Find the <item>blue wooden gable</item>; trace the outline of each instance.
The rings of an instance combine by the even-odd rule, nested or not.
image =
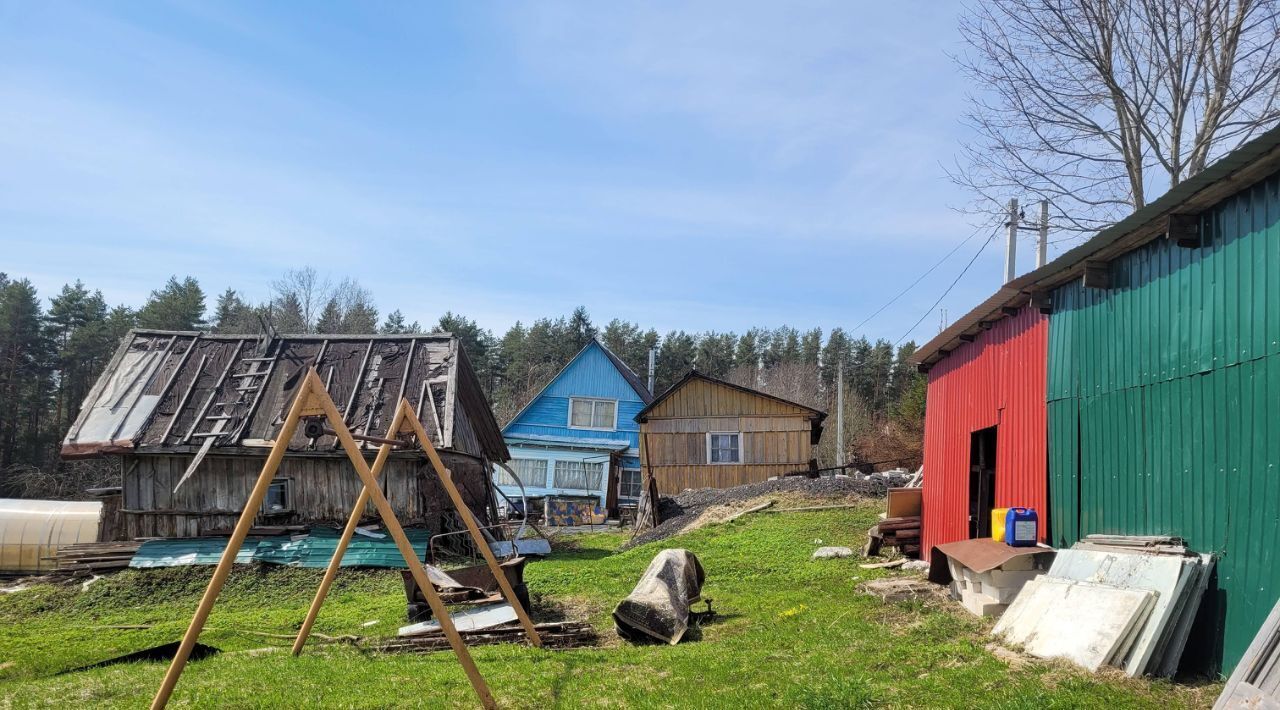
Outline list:
[[[593,340],[576,355],[553,379],[503,430],[504,438],[511,442],[582,445],[616,448],[623,446],[639,448],[639,426],[634,418],[651,398],[636,376],[600,342]],[[569,428],[569,404],[571,396],[617,400],[616,431]]]

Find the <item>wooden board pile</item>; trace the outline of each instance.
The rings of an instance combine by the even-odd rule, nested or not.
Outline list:
[[[883,545],[896,547],[903,556],[915,558],[919,558],[920,548],[921,516],[903,516],[886,518],[877,524]]]
[[[1278,602],[1262,625],[1232,674],[1214,706],[1214,710],[1226,710],[1268,708],[1280,707],[1280,604]]]
[[[1189,553],[1180,540],[1173,538],[1131,538],[1089,536],[1070,550],[1059,550],[1047,574],[1027,582],[992,632],[1042,658],[1066,658],[1093,671],[1105,664],[1120,667],[1131,677],[1141,675],[1171,676],[1176,672],[1214,564],[1213,556]]]
[[[538,623],[535,627],[543,642],[544,648],[562,649],[594,646],[598,638],[594,628],[586,622],[563,621]],[[424,653],[450,649],[448,641],[442,632],[375,640],[368,644],[374,651],[388,652]],[[481,629],[470,631],[458,630],[467,646],[509,643],[523,643],[527,639],[524,630],[517,624],[502,627]]]
[[[118,542],[101,542],[73,544],[59,548],[55,556],[59,573],[79,574],[83,573],[98,574],[127,568],[142,542],[130,541]]]

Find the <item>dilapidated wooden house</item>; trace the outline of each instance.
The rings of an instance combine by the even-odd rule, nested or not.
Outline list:
[[[510,458],[499,427],[459,341],[450,335],[289,335],[273,337],[136,330],[128,334],[90,393],[62,445],[62,457],[119,456],[123,467],[118,512],[108,524],[111,538],[195,536],[231,529],[241,511],[307,368],[315,367],[353,433],[383,436],[399,398],[408,398],[473,512],[484,522],[495,519],[489,463]],[[297,525],[344,522],[360,491],[360,480],[333,437],[307,438],[299,428],[260,513],[259,525]],[[420,449],[395,451],[383,472],[384,490],[402,524],[425,526],[435,532],[457,529],[457,516]]]
[[[635,415],[640,425],[641,462],[662,494],[675,494],[687,488],[724,488],[762,481],[775,476],[817,468],[812,449],[820,440],[825,412],[693,371]]]

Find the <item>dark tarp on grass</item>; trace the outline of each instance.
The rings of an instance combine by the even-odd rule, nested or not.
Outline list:
[[[691,604],[699,600],[705,574],[697,558],[692,552],[682,549],[668,549],[660,552],[650,564],[632,592],[615,608],[613,615],[619,635],[628,640],[635,641],[648,637],[674,645],[679,641],[687,629]]]
[[[237,555],[236,563],[260,562],[307,568],[326,568],[333,555],[340,536],[336,529],[320,527],[303,534],[248,538]],[[218,562],[229,540],[225,536],[149,540],[142,544],[130,563],[130,567],[145,568],[214,564]],[[350,543],[340,565],[345,567],[406,568],[405,563],[393,539],[388,534],[378,539],[357,533]],[[424,560],[431,534],[427,529],[406,529],[405,533],[418,558]]]

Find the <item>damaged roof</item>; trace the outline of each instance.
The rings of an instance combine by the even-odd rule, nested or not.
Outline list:
[[[274,440],[306,370],[314,366],[348,425],[354,433],[383,436],[399,398],[407,398],[437,447],[496,461],[510,459],[500,429],[459,340],[446,332],[423,335],[284,335],[273,337],[148,330],[133,330],[127,335],[84,402],[82,409],[63,442],[61,453],[64,459],[127,452],[178,452],[198,449],[208,437],[214,439],[213,449],[261,447]],[[333,437],[307,438],[299,431],[290,443],[290,449],[342,455]]]
[[[1155,239],[1168,236],[1170,218],[1201,213],[1233,194],[1266,178],[1280,169],[1280,127],[1275,127],[1230,152],[1197,174],[1183,181],[1159,198],[1045,265],[1012,280],[1000,287],[993,295],[916,351],[910,360],[927,369],[961,344],[963,339],[980,331],[984,324],[1006,317],[1008,309],[1020,308],[1031,302],[1033,296],[1046,295],[1053,289],[1082,276],[1087,263],[1104,263]]]

